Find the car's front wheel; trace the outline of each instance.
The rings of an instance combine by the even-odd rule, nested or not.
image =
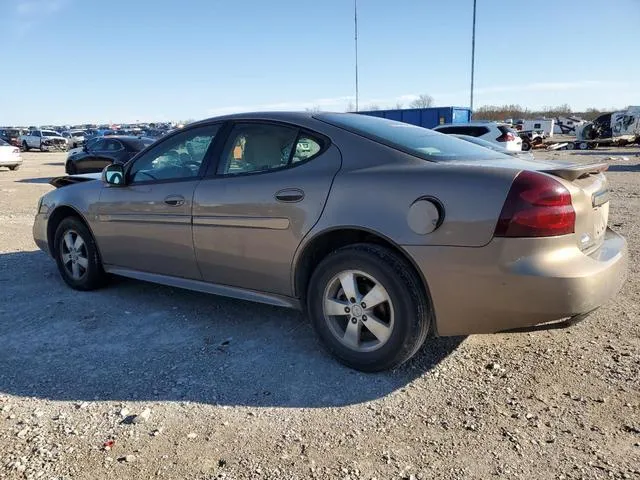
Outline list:
[[[28,152],[29,151],[29,147],[26,141],[23,141],[22,143],[22,147],[25,152]]]
[[[71,287],[78,290],[93,290],[103,285],[106,279],[106,275],[101,264],[97,247],[90,231],[80,219],[73,217],[67,217],[60,222],[54,237],[54,253],[57,265],[63,280]]]
[[[307,296],[307,306],[313,325],[327,349],[345,365],[362,371],[373,372],[395,367],[405,362],[417,352],[426,339],[432,319],[432,311],[427,295],[417,274],[408,262],[390,250],[374,244],[357,244],[340,249],[330,254],[318,265],[311,278]]]

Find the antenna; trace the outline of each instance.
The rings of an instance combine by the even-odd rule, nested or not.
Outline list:
[[[472,40],[472,44],[471,67],[471,74],[470,97],[470,110],[473,114],[474,94],[474,75],[475,53],[475,48],[476,14],[476,0],[473,0],[473,17]]]
[[[358,73],[358,31],[357,8],[357,0],[354,0],[354,16],[355,38],[355,109],[357,113],[359,109],[359,96]]]

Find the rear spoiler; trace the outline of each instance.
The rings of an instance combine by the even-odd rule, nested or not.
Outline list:
[[[570,181],[593,174],[601,173],[607,170],[609,166],[607,163],[596,163],[592,164],[572,164],[565,167],[561,167],[539,170],[542,172],[550,174],[564,179]]]

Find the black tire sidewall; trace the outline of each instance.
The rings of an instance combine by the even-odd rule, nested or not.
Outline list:
[[[61,221],[56,230],[54,237],[54,244],[53,253],[60,273],[64,281],[71,287],[78,290],[90,290],[100,287],[104,281],[105,274],[101,264],[96,244],[90,231],[82,221],[74,217],[68,217]],[[88,270],[86,275],[79,280],[74,279],[67,271],[62,262],[60,246],[64,235],[68,230],[74,230],[84,241],[87,249],[88,261]]]
[[[393,267],[367,252],[351,248],[336,251],[327,257],[315,270],[310,282],[307,298],[308,312],[314,327],[327,349],[343,363],[350,367],[365,371],[379,371],[399,364],[411,356],[416,349],[414,339],[420,336],[421,325],[416,303],[407,284]],[[387,290],[394,308],[394,326],[391,336],[383,346],[371,352],[356,352],[343,345],[333,334],[323,315],[323,294],[328,283],[336,274],[346,270],[359,270],[372,276]]]

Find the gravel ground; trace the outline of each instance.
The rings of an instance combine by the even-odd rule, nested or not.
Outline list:
[[[0,311],[0,478],[81,479],[108,478],[210,478],[471,479],[501,478],[552,479],[640,478],[640,261],[640,148],[623,148],[591,152],[537,153],[541,157],[598,160],[609,156],[612,197],[610,224],[630,240],[630,277],[620,295],[583,322],[569,329],[520,334],[482,335],[429,341],[412,362],[395,371],[368,375],[345,369],[324,353],[304,318],[296,312],[122,279],[99,291],[84,294],[68,289],[59,278],[53,261],[35,248],[30,232],[38,197],[50,189],[48,178],[63,173],[64,153],[24,153],[25,164],[18,172],[0,171]]]

